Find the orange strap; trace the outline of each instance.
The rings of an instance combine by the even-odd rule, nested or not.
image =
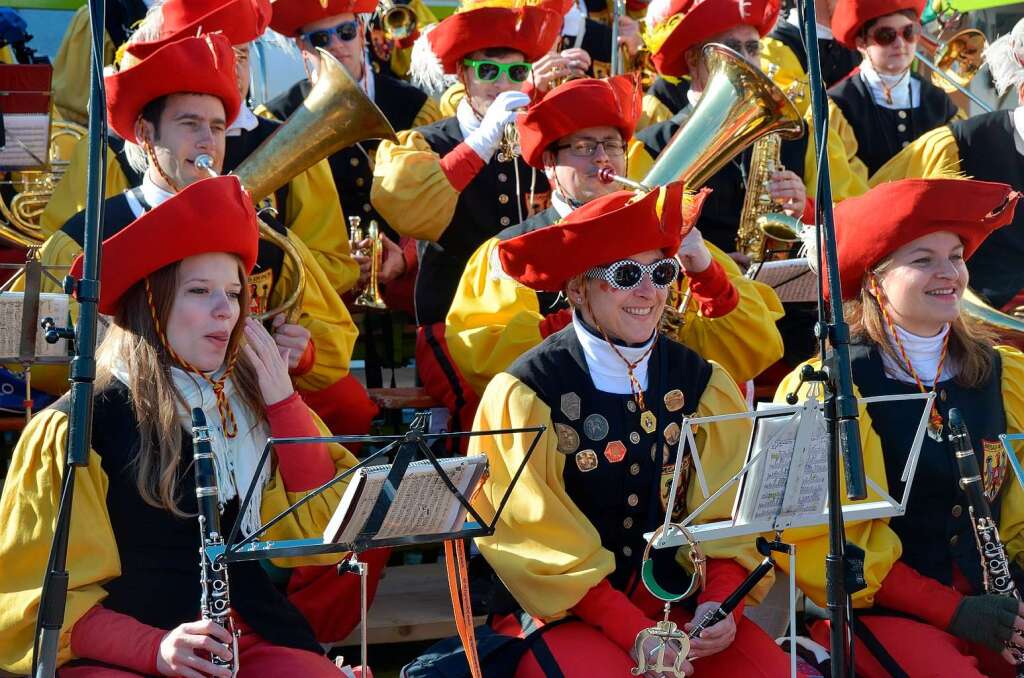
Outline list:
[[[463,645],[472,678],[483,678],[475,641],[474,624],[468,581],[468,572],[464,541],[460,539],[444,541],[448,581],[457,631]]]

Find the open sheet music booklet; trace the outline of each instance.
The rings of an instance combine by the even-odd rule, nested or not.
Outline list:
[[[446,486],[429,460],[421,460],[410,464],[381,526],[374,538],[378,540],[417,535],[444,534],[460,530],[465,522],[466,510]],[[392,466],[382,465],[360,468],[352,477],[338,507],[324,532],[324,543],[353,543],[364,527]],[[437,460],[455,487],[466,497],[471,497],[484,478],[488,468],[486,455],[476,455],[467,457],[442,458]]]
[[[2,292],[0,296],[0,357],[18,360],[21,339],[24,292]],[[39,300],[37,324],[47,317],[53,317],[59,325],[64,325],[68,315],[69,303],[69,296],[61,293],[39,293]],[[67,339],[61,339],[54,344],[46,343],[45,333],[38,329],[35,344],[35,357],[40,358],[66,358],[68,354]]]
[[[826,507],[828,482],[827,467],[828,438],[823,414],[819,404],[812,400],[808,407],[795,413],[762,416],[755,419],[754,428],[745,464],[757,454],[762,453],[744,476],[734,510],[735,526],[802,515],[823,513]],[[770,404],[760,402],[758,410],[771,409]]]
[[[809,266],[806,258],[801,258],[767,261],[751,267],[748,276],[771,287],[783,303],[811,302],[817,301],[818,293],[818,283],[816,274]]]

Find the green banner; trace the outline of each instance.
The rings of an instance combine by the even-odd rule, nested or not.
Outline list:
[[[86,0],[3,0],[4,6],[19,9],[65,10],[76,10],[86,2]]]
[[[1019,4],[1020,0],[948,0],[948,3],[951,8],[961,12],[965,12],[974,11],[1008,5]]]

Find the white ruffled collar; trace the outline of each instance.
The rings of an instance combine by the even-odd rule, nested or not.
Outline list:
[[[572,319],[574,329],[582,349],[592,381],[597,389],[604,392],[616,394],[632,394],[632,389],[626,365],[623,361],[601,336],[596,334],[583,323],[577,310]],[[648,350],[657,337],[656,331],[649,340],[640,346],[624,346],[615,344],[620,354],[631,363],[640,360],[633,372],[639,383],[642,390],[646,390],[648,385],[648,367],[650,356]]]

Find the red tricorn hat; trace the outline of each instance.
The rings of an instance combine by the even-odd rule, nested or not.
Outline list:
[[[348,13],[357,14],[367,14],[372,13],[377,9],[378,0],[274,0],[272,5],[273,13],[270,23],[270,27],[277,32],[290,37],[298,37],[302,26],[330,17]]]
[[[964,246],[964,258],[968,259],[994,230],[1011,222],[1020,194],[1007,184],[950,178],[946,179],[908,179],[880,184],[862,195],[844,200],[834,208],[840,278],[844,300],[857,298],[865,274],[899,248],[916,239],[934,232],[947,231],[958,235]]]
[[[555,88],[539,99],[532,102],[523,114],[519,115],[517,120],[522,158],[532,166],[543,170],[542,153],[553,143],[579,130],[594,127],[609,126],[619,130],[624,143],[631,138],[641,111],[642,93],[636,80],[630,76],[617,76],[607,79],[574,79]]]
[[[506,275],[535,290],[555,292],[562,290],[566,282],[594,267],[604,265],[649,250],[660,250],[667,256],[675,255],[683,237],[694,227],[708,188],[696,194],[685,194],[683,182],[674,182],[644,194],[627,191],[619,191],[593,200],[574,211],[560,222],[499,243],[497,249],[499,262]]]
[[[856,38],[864,24],[871,20],[906,10],[913,10],[919,17],[924,9],[927,0],[841,0],[837,5],[831,20],[831,28],[836,40],[851,49],[856,49]]]
[[[162,21],[159,39],[149,42],[135,43],[130,52],[142,60],[162,47],[186,37],[193,37],[204,34],[221,33],[228,39],[231,45],[247,44],[261,36],[270,22],[271,16],[270,0],[167,0],[161,5]]]
[[[465,56],[478,50],[493,48],[505,48],[521,52],[527,62],[533,62],[548,52],[560,35],[562,18],[548,3],[542,5],[529,5],[514,7],[485,6],[459,11],[445,18],[432,29],[423,33],[420,38],[428,41],[430,49],[440,62],[445,74],[456,74],[459,63]]]
[[[164,267],[191,256],[213,252],[224,252],[238,255],[246,271],[251,271],[256,262],[259,242],[255,211],[250,198],[237,178],[231,175],[200,180],[141,216],[102,244],[101,290],[98,308],[101,313],[114,316],[122,297],[132,286]],[[83,256],[79,255],[72,264],[70,276],[80,279],[83,271]]]
[[[230,124],[238,115],[241,99],[236,82],[234,54],[229,40],[219,33],[198,37],[186,38],[167,45],[131,67],[105,77],[107,104],[109,124],[119,136],[128,141],[138,143],[135,134],[135,124],[145,106],[161,96],[178,93],[205,94],[219,98],[223,103],[226,123]]]
[[[653,63],[660,74],[680,78],[689,72],[684,55],[687,50],[739,25],[751,25],[763,37],[774,28],[780,9],[779,0],[668,0],[668,7],[663,10],[653,2],[648,11],[648,32],[645,38]]]

